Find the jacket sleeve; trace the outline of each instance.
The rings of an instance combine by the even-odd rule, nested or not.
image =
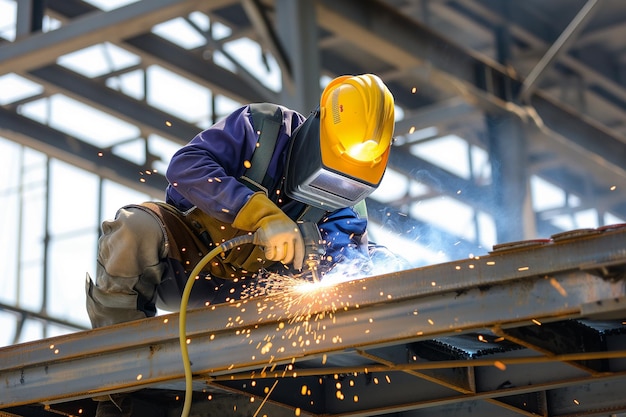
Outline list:
[[[253,192],[236,180],[243,171],[243,162],[250,153],[256,139],[250,121],[246,119],[246,107],[242,107],[210,128],[200,133],[174,154],[167,169],[166,176],[170,185],[166,193],[168,203],[172,204],[183,210],[196,206],[213,217],[225,222],[231,223],[237,213]]]
[[[356,212],[351,208],[344,208],[335,211],[326,216],[319,224],[320,233],[322,238],[326,243],[326,261],[331,265],[343,262],[349,262],[357,258],[361,259],[367,256],[367,238],[366,234],[367,224],[367,220],[358,216]]]
[[[173,155],[166,173],[169,184],[166,193],[166,201],[184,211],[195,206],[212,217],[226,223],[232,223],[237,214],[254,192],[238,180],[246,169],[246,162],[251,159],[258,139],[258,135],[252,123],[249,106],[243,106],[209,128],[200,133]],[[301,122],[302,116],[285,108],[283,124],[268,170],[268,174],[283,175],[285,150],[290,139],[292,130]]]

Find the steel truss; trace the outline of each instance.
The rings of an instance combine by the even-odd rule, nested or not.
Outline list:
[[[209,398],[235,403],[249,397],[248,407],[268,401],[271,406],[306,415],[365,416],[394,413],[404,416],[494,413],[504,416],[598,415],[598,410],[626,410],[626,400],[619,394],[626,386],[626,340],[623,322],[625,315],[626,226],[613,226],[558,234],[549,239],[499,245],[488,255],[326,286],[311,286],[306,292],[287,286],[285,292],[189,311],[187,326],[190,356],[198,397],[193,407],[210,407]],[[178,341],[178,314],[171,314],[0,349],[0,408],[23,415],[41,403],[53,410],[96,395],[140,389],[159,394],[161,400],[170,398],[169,407],[175,411],[181,404],[173,399],[182,389],[183,372]]]

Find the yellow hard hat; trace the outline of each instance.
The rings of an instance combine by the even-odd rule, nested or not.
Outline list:
[[[285,193],[290,197],[303,203],[329,211],[358,204],[378,187],[385,171],[390,151],[394,126],[394,99],[387,87],[376,75],[367,74],[355,76],[341,76],[331,81],[324,90],[320,102],[319,110],[314,111],[296,130],[290,147],[285,178]]]
[[[386,168],[394,129],[394,97],[379,77],[373,74],[365,74],[354,76],[341,76],[334,79],[325,87],[320,100],[320,144],[322,160],[326,167],[365,181],[375,186],[379,184]]]

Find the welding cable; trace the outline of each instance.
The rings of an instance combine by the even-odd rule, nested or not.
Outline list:
[[[187,345],[186,328],[186,317],[188,302],[194,282],[208,262],[220,254],[241,245],[253,242],[254,235],[250,234],[240,236],[236,237],[221,244],[212,250],[199,261],[188,277],[181,299],[179,313],[179,341],[185,376],[185,399],[181,417],[188,417],[190,412],[193,392],[193,378]]]

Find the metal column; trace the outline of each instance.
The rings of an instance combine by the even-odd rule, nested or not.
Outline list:
[[[318,105],[320,94],[320,60],[318,48],[318,31],[317,27],[315,5],[311,2],[304,0],[277,0],[276,5],[278,26],[277,30],[289,59],[291,74],[291,88],[283,88],[281,102],[303,113],[307,114]],[[284,74],[283,80],[290,75]]]
[[[508,242],[518,240],[529,239],[535,237],[534,215],[530,201],[529,186],[527,138],[525,131],[525,123],[516,115],[512,113],[504,114],[487,113],[486,118],[486,126],[492,173],[493,201],[496,208],[494,218],[498,242]],[[515,102],[519,86],[507,79],[500,83],[493,82],[488,76],[483,81],[484,87],[495,95],[507,102]],[[496,28],[496,39],[497,54],[499,62],[506,65],[511,56],[511,37],[507,24]]]
[[[494,211],[494,220],[496,225],[498,242],[507,242],[532,238],[535,234],[534,220],[528,187],[528,165],[527,146],[523,123],[514,115],[487,115],[486,120],[488,140],[491,163],[494,206],[498,208]]]
[[[16,33],[17,37],[25,36],[42,29],[45,5],[45,0],[18,0],[17,3]]]

